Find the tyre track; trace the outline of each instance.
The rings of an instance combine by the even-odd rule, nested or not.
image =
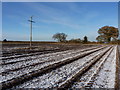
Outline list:
[[[63,65],[70,63],[74,61],[79,58],[81,58],[90,54],[94,52],[99,50],[100,49],[90,52],[80,55],[75,56],[74,58],[72,57],[73,58],[69,58],[65,60],[58,62],[55,63],[45,67],[39,70],[33,71],[28,74],[25,74],[21,76],[10,80],[6,82],[3,82],[2,84],[4,89],[5,88],[9,88],[13,86],[23,82],[37,76],[42,74],[43,73],[44,73],[49,70],[60,66]]]
[[[76,61],[61,67],[59,68],[65,67],[69,69],[71,68],[72,69],[71,65],[73,66],[77,69],[73,69],[72,73],[70,70],[69,74],[70,73],[69,75],[66,71],[66,75],[67,73],[69,77],[74,74],[74,72],[75,74],[77,70],[78,72],[80,68],[81,69],[83,67],[87,67],[88,64],[93,63],[91,62],[98,58],[97,56],[101,57],[99,55],[99,51],[95,54],[96,53],[91,54],[95,56],[91,58],[90,57],[90,55],[89,55],[85,57],[84,56],[84,60],[85,60],[86,57],[86,60],[89,56],[89,58],[86,62],[84,61],[82,59],[82,58],[79,60],[78,58]],[[21,85],[23,86],[18,88],[24,88],[22,87],[29,88],[33,87],[36,88],[45,88],[46,87],[42,87],[43,86],[45,85],[40,85],[38,86],[42,86],[40,87],[35,86],[38,84],[36,83],[39,83],[47,79],[47,75],[46,77],[47,74],[44,75],[46,76],[42,75],[46,78],[42,79],[40,77],[38,81],[37,79],[37,81],[33,79],[33,83],[32,81],[27,81],[30,83],[32,82],[32,84],[31,84],[27,87],[23,85]],[[63,80],[68,78],[68,77],[64,77],[61,82],[61,80],[57,81],[56,79],[58,78],[55,79],[54,75],[53,76],[54,79],[56,83],[57,84],[53,83],[53,85],[57,85],[58,85],[63,82]],[[79,62],[80,61],[82,61],[83,61],[83,64],[84,65],[80,64],[83,66],[79,66],[79,63],[76,67],[76,65],[72,65],[74,63],[75,64]],[[61,70],[57,72],[62,72],[64,75],[64,72],[65,74],[64,69]],[[102,53],[106,51],[107,49],[108,51],[108,48],[104,50],[101,50]],[[55,88],[54,87],[46,86],[47,89],[49,87],[51,88]],[[52,83],[53,82],[47,81],[48,83]],[[28,83],[24,84],[27,85],[28,85]],[[53,80],[52,78],[49,80]],[[55,70],[57,73],[56,69]],[[53,72],[54,73],[54,69]],[[68,69],[67,71],[69,71]],[[49,76],[51,76],[50,74]],[[58,89],[58,86],[57,87]]]

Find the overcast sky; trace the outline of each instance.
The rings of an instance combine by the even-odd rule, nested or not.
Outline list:
[[[83,38],[84,36],[88,36],[88,39],[92,41],[96,41],[95,40],[98,35],[97,31],[100,28],[107,25],[112,26],[118,27],[118,3],[116,2],[70,2],[38,2],[40,3],[32,2],[13,2],[9,3],[7,2],[3,2],[2,4],[2,8],[3,22],[2,20],[3,26],[3,38],[5,38],[8,40],[29,40],[30,26],[30,22],[29,24],[28,20],[32,14],[33,15],[33,19],[36,23],[33,24],[33,40],[38,41],[53,41],[52,36],[54,34],[58,32],[62,32],[67,34],[68,35],[67,39],[78,38],[84,39]]]

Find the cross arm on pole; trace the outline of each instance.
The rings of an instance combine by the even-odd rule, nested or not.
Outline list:
[[[27,21],[34,23],[35,23],[35,21],[29,20]]]

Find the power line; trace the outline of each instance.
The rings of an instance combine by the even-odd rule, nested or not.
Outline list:
[[[33,15],[32,17],[31,15],[30,20],[28,20],[30,23],[30,50],[32,46],[32,23],[36,23],[31,19],[33,19]]]

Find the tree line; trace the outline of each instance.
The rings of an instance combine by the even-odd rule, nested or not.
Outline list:
[[[97,43],[119,43],[120,45],[120,39],[118,38],[119,34],[119,32],[118,28],[111,26],[103,26],[105,27],[101,27],[98,31],[99,36],[96,37]],[[66,42],[81,43],[90,43],[90,41],[88,41],[88,37],[86,35],[82,41],[80,38],[75,39],[67,40],[66,39],[68,35],[64,33],[57,33],[55,34],[54,34],[52,38],[58,41],[59,42]]]
[[[97,42],[93,42],[89,41],[87,36],[84,36],[83,39],[78,38],[69,40],[66,40],[66,39],[68,35],[64,33],[58,33],[54,34],[52,38],[55,40],[57,40],[59,42],[64,42],[79,43],[107,43],[116,44],[120,44],[120,41],[119,32],[118,28],[111,26],[104,26],[100,28],[99,27],[98,34],[99,34],[96,38]],[[7,42],[7,39],[2,40],[5,42]]]
[[[88,37],[86,35],[82,41],[80,38],[75,39],[67,40],[66,39],[68,35],[64,33],[57,33],[55,34],[54,34],[52,38],[55,40],[57,40],[59,42],[66,42],[79,43],[87,43],[88,41]]]

